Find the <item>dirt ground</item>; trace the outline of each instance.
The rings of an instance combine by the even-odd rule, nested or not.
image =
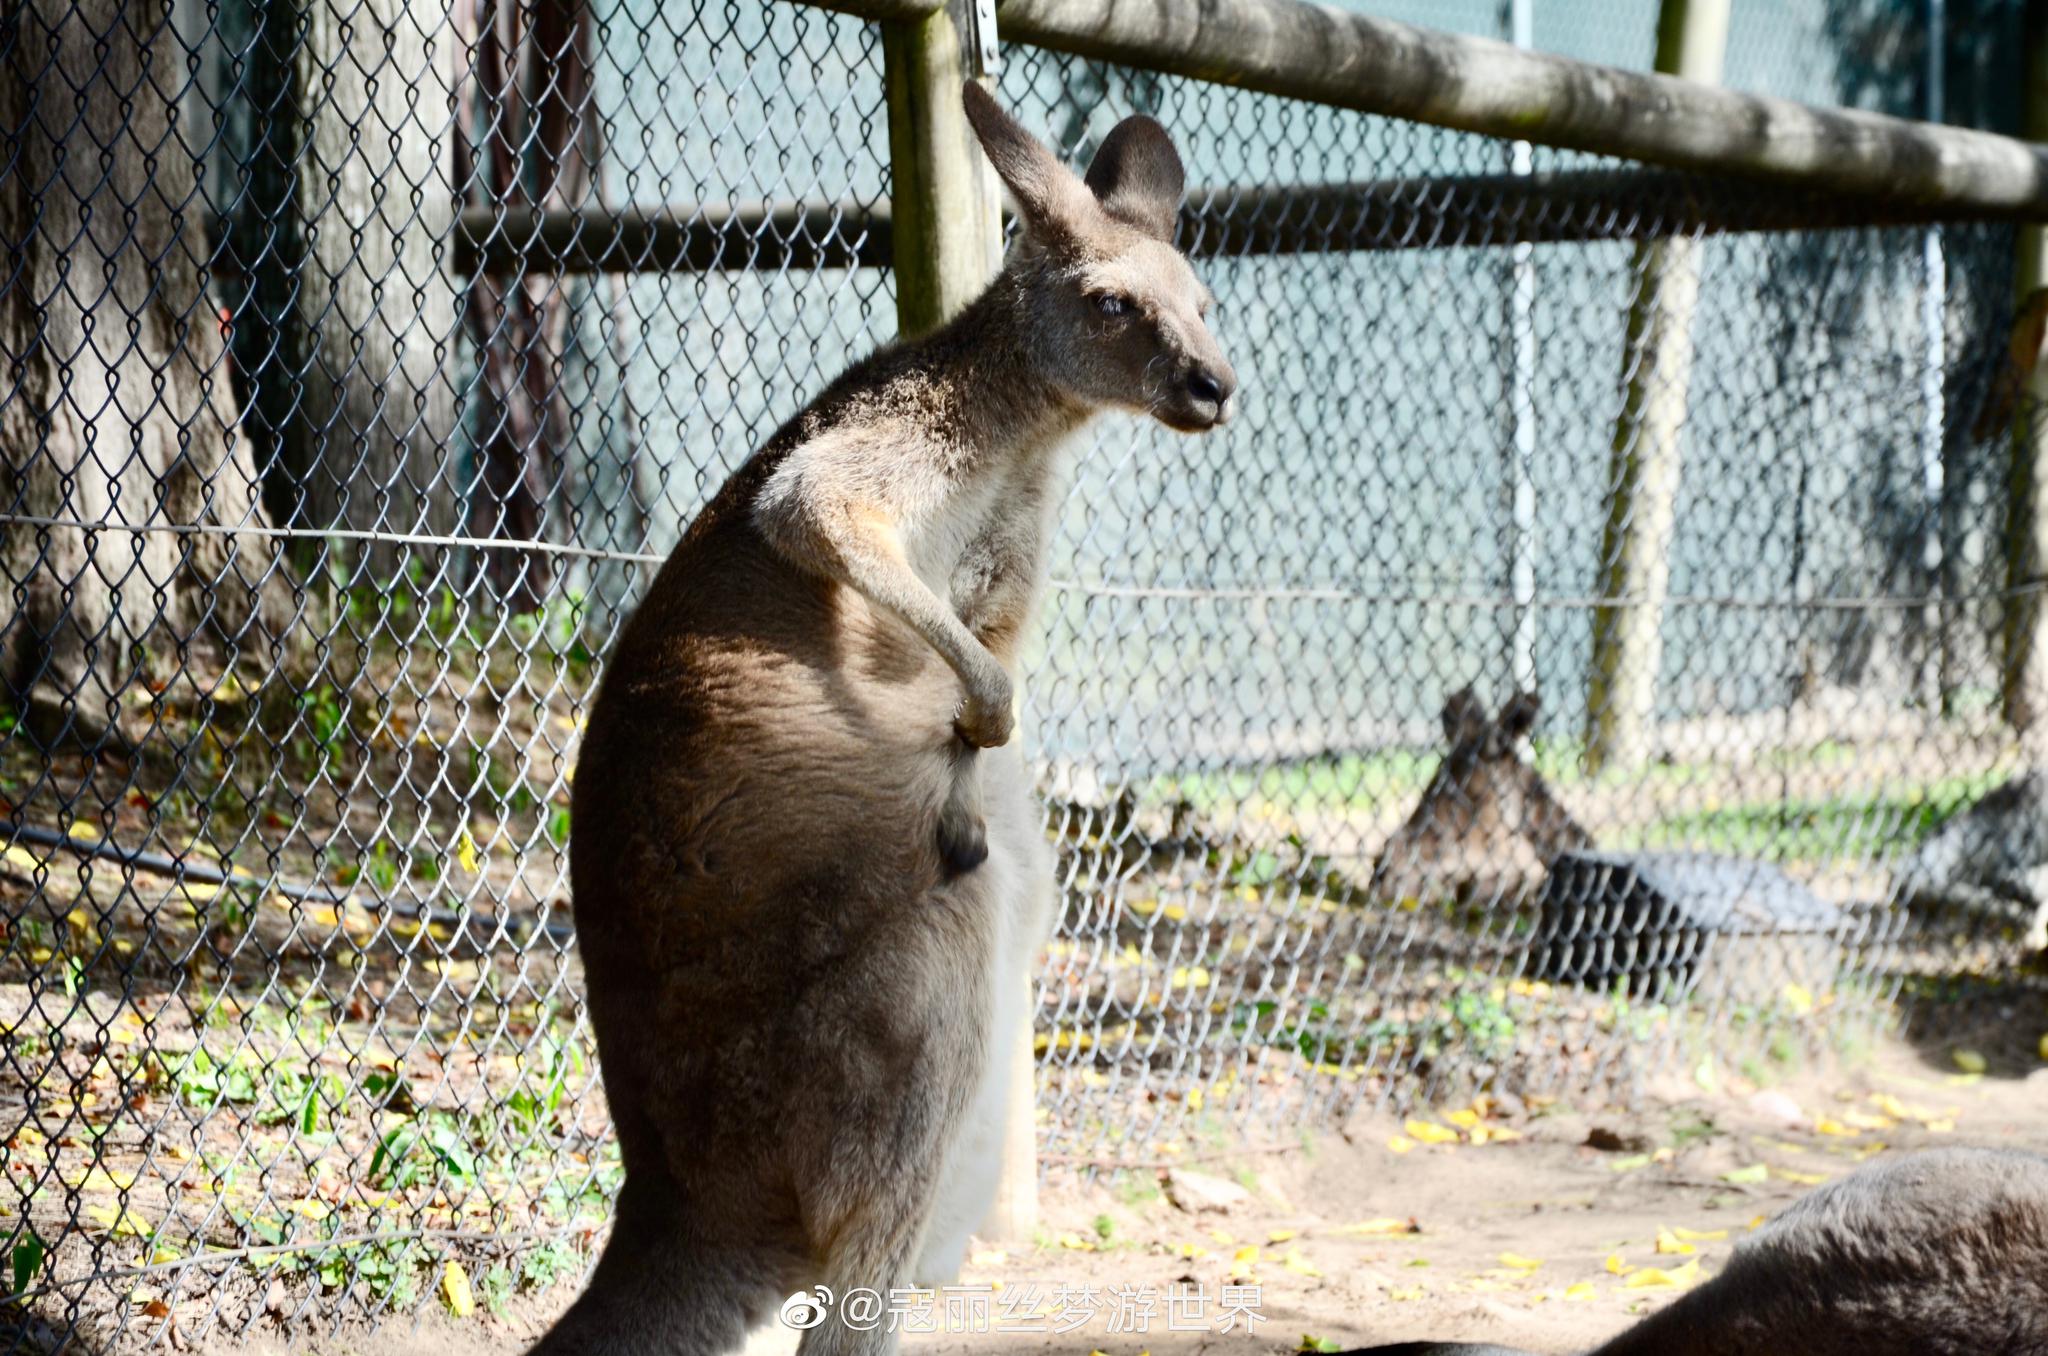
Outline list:
[[[986,1331],[910,1333],[903,1349],[924,1356],[978,1356],[982,1353],[1273,1353],[1425,1338],[1501,1341],[1552,1354],[1583,1350],[1717,1272],[1739,1238],[1801,1194],[1877,1155],[1951,1143],[2048,1148],[2048,1062],[2012,1059],[2013,1040],[1982,1074],[1961,1072],[1955,1054],[1969,1034],[1935,1035],[1916,1046],[1894,1039],[1851,1070],[1813,1073],[1761,1090],[1738,1080],[1676,1080],[1648,1089],[1636,1108],[1591,1114],[1566,1103],[1448,1107],[1411,1118],[1367,1113],[1296,1150],[1219,1159],[1104,1182],[1057,1185],[1043,1193],[1039,1236],[1027,1243],[978,1243],[959,1285],[997,1288]],[[567,1285],[503,1314],[455,1322],[441,1313],[312,1342],[292,1340],[291,1351],[449,1356],[506,1351],[532,1339],[571,1297]],[[2033,994],[2007,1015],[2006,1031],[2048,1032],[2048,1008]],[[1224,1285],[1257,1286],[1238,1295],[1259,1321],[1220,1330]],[[1243,1197],[1221,1209],[1190,1210],[1174,1203],[1202,1184]],[[757,1334],[748,1356],[792,1352],[798,1334],[780,1327]],[[1184,1297],[1176,1331],[1167,1316],[1168,1291],[1207,1295],[1206,1323]],[[247,1351],[284,1350],[258,1340]]]

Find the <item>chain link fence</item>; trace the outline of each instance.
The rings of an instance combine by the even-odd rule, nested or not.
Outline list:
[[[620,621],[670,542],[728,472],[844,364],[893,333],[882,41],[873,25],[792,5],[658,6],[646,0],[222,0],[25,0],[0,19],[4,340],[0,808],[0,1158],[9,1347],[160,1345],[477,1301],[578,1278],[619,1175],[575,978],[566,808],[582,714]],[[1065,909],[1039,985],[1040,1143],[1051,1170],[1161,1161],[1467,1085],[1530,1096],[1622,1093],[1664,1068],[1769,1074],[1911,1014],[2009,1000],[2030,941],[2026,860],[1986,864],[1958,816],[2029,769],[1997,694],[2033,573],[2009,574],[2014,227],[1873,226],[1785,191],[1674,176],[1011,46],[999,83],[1024,120],[1080,161],[1123,113],[1153,112],[1175,132],[1196,187],[1183,223],[1244,384],[1244,417],[1196,442],[1109,417],[1078,448],[1022,722],[1060,849]],[[1617,468],[1641,462],[1644,390],[1684,406],[1659,609],[1610,586],[1638,508]],[[1599,627],[1656,613],[1641,749],[1604,765]],[[1512,14],[1476,3],[1427,20],[1513,36]],[[1852,54],[1862,8],[1826,6],[1813,25]],[[1994,67],[2007,10],[1986,7],[1967,49]],[[1643,339],[1657,315],[1683,320],[1676,349]]]

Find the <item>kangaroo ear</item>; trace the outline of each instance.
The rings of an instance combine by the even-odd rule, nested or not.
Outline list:
[[[1106,214],[1171,244],[1173,240],[1178,211],[1185,189],[1184,167],[1166,129],[1154,119],[1140,115],[1124,119],[1108,134],[1091,161],[1085,180]]]
[[[1447,700],[1442,712],[1442,722],[1446,737],[1453,746],[1478,738],[1485,732],[1488,722],[1484,709],[1469,686],[1452,694]]]
[[[1080,223],[1080,213],[1088,208],[1078,180],[1042,143],[1013,119],[983,87],[971,80],[963,85],[964,110],[991,164],[1016,201],[1025,218],[1027,229],[1039,232],[1071,233]]]
[[[1540,710],[1540,698],[1533,692],[1519,692],[1504,705],[1499,714],[1499,725],[1511,738],[1519,738],[1532,730]]]

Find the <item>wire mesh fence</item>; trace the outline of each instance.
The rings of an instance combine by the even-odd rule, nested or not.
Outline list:
[[[780,420],[895,325],[886,241],[887,111],[877,30],[796,6],[265,0],[159,6],[32,0],[0,18],[6,491],[0,549],[7,585],[0,1087],[12,1344],[143,1345],[413,1309],[437,1288],[490,1302],[578,1274],[619,1175],[578,995],[566,874],[568,790],[583,711],[620,620],[683,523]],[[1040,1142],[1052,1167],[1143,1162],[1465,1084],[1524,1094],[1622,1091],[1662,1067],[1767,1067],[1855,1040],[1919,998],[2012,983],[2030,944],[2032,846],[1986,852],[1988,815],[2041,816],[1998,688],[2037,586],[2009,560],[2013,227],[1870,224],[1787,191],[1695,180],[1010,46],[1000,88],[1025,121],[1079,160],[1124,112],[1153,112],[1173,130],[1197,186],[1182,223],[1245,385],[1245,417],[1197,443],[1107,418],[1080,445],[1024,703],[1066,901],[1039,985]],[[1655,459],[1643,404],[1683,405],[1657,604],[1614,580],[1620,542],[1653,518],[1628,469]],[[1611,759],[1599,627],[1653,615],[1640,749]]]

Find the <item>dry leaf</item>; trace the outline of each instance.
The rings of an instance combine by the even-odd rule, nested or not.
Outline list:
[[[1661,1227],[1657,1230],[1654,1251],[1661,1255],[1692,1255],[1696,1250],[1692,1245],[1679,1239],[1670,1231]]]
[[[469,1278],[460,1263],[450,1258],[444,1265],[439,1287],[440,1294],[452,1315],[458,1318],[466,1318],[475,1311],[475,1302]]]

